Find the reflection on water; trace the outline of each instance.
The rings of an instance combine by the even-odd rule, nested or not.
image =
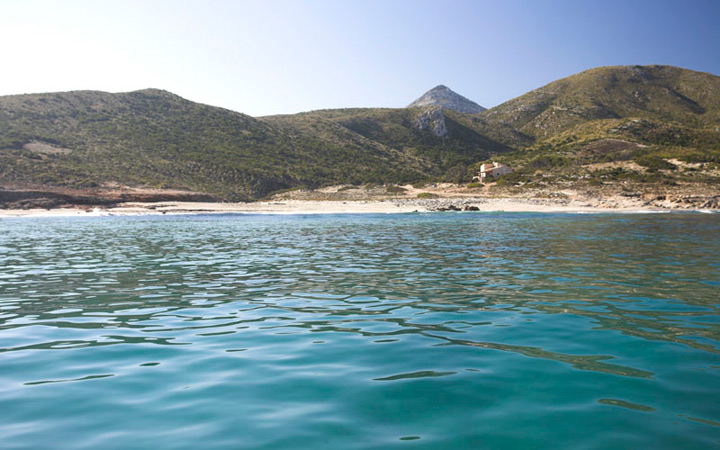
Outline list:
[[[293,448],[296,424],[309,423],[307,417],[323,417],[306,445],[312,447],[334,433],[346,421],[361,420],[354,432],[383,423],[383,415],[340,408],[377,389],[425,380],[420,408],[438,408],[428,389],[451,389],[440,403],[453,414],[466,414],[469,407],[455,397],[455,385],[503,393],[508,408],[549,408],[548,425],[558,410],[578,413],[599,407],[597,421],[610,424],[605,408],[643,414],[641,425],[662,433],[683,414],[694,417],[672,427],[676,438],[663,444],[697,444],[717,438],[720,412],[706,397],[717,394],[720,333],[717,294],[720,283],[720,215],[646,215],[432,214],[426,215],[301,217],[248,216],[10,220],[0,222],[0,364],[8,368],[0,379],[0,407],[20,407],[13,389],[58,386],[56,391],[42,391],[42,402],[57,403],[83,395],[58,389],[63,385],[105,387],[111,395],[132,395],[133,390],[149,391],[162,408],[181,408],[169,391],[183,386],[154,385],[142,375],[149,371],[186,376],[189,384],[214,374],[210,385],[244,376],[246,385],[264,392],[273,383],[307,390],[292,408],[304,410],[261,420],[259,414],[243,433],[255,436],[272,423],[285,426],[287,440],[259,441],[254,444]],[[476,425],[467,437],[443,422],[432,429],[448,435],[431,442],[414,428],[368,447],[384,447],[389,441],[414,440],[420,445],[463,446],[484,435],[486,442],[510,444],[510,438]],[[480,420],[520,417],[521,411],[497,413],[491,403],[472,406],[472,416]],[[318,398],[326,399],[336,382],[343,401],[333,399],[333,411],[316,410]],[[279,401],[259,392],[243,414]],[[540,383],[537,393],[520,396],[518,382]],[[224,399],[221,384],[204,398]],[[563,388],[573,392],[565,404],[556,400]],[[179,415],[175,426],[187,427],[192,418]],[[134,376],[152,384],[126,386]],[[13,426],[30,421],[19,411]],[[311,388],[303,384],[310,374],[317,379]],[[548,432],[562,441],[567,431]],[[233,434],[223,427],[209,435]],[[20,431],[30,446],[39,443]],[[694,441],[683,434],[695,429]],[[191,441],[205,433],[184,436]],[[284,399],[277,407],[291,408]]]

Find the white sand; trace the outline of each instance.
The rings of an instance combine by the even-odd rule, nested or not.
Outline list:
[[[207,203],[185,202],[125,203],[111,208],[99,207],[88,209],[75,208],[12,210],[0,210],[0,218],[21,217],[78,217],[165,214],[209,214],[232,213],[265,214],[327,214],[350,213],[395,213],[426,212],[453,204],[460,207],[473,206],[484,212],[504,211],[513,212],[600,212],[669,211],[665,209],[646,207],[633,202],[598,206],[580,202],[561,203],[536,199],[510,198],[471,198],[469,199],[440,199],[424,200],[402,199],[359,201],[330,201],[290,200],[248,203]]]

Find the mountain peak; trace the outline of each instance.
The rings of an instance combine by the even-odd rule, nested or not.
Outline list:
[[[419,107],[438,106],[443,109],[448,109],[462,113],[474,114],[482,112],[485,108],[461,95],[453,91],[445,85],[440,84],[428,91],[422,96],[407,106],[410,107]]]

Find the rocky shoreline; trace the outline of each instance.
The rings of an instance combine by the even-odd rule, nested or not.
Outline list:
[[[44,188],[40,187],[0,187],[0,209],[9,210],[51,209],[72,207],[81,208],[87,208],[100,207],[111,208],[123,203],[132,202],[164,202],[168,201],[191,202],[221,202],[220,198],[213,195],[189,191],[173,190],[128,188],[116,189],[81,189],[57,187]]]
[[[0,218],[39,217],[70,217],[154,215],[221,214],[300,214],[304,215],[321,214],[374,214],[456,212],[460,214],[469,214],[473,212],[529,212],[552,213],[599,213],[695,211],[710,212],[708,208],[693,207],[694,203],[681,203],[680,207],[664,208],[629,201],[609,202],[594,206],[588,203],[556,201],[540,201],[536,199],[506,198],[467,198],[465,199],[397,199],[370,201],[336,201],[290,200],[246,203],[190,202],[167,201],[163,202],[133,202],[91,207],[87,206],[68,206],[61,208],[0,210]],[[720,213],[720,209],[714,208],[715,212]]]
[[[535,206],[539,209],[556,207],[577,208],[596,208],[609,210],[634,208],[639,209],[694,210],[706,209],[711,210],[720,210],[720,195],[710,196],[695,195],[677,196],[668,196],[662,195],[654,196],[630,195],[626,194],[594,199],[540,198],[501,197],[418,199],[397,199],[389,200],[392,202],[415,205],[419,208],[429,211],[482,211],[484,206],[495,203],[499,199],[516,202],[528,206]]]
[[[649,210],[720,210],[720,193],[711,191],[662,193],[623,191],[619,192],[535,191],[477,191],[454,185],[442,185],[429,188],[396,187],[390,190],[386,187],[356,187],[338,186],[310,191],[297,190],[276,195],[264,201],[245,203],[228,203],[213,195],[189,191],[123,187],[102,189],[43,188],[22,186],[0,188],[0,216],[42,215],[46,212],[69,215],[96,211],[102,211],[114,214],[159,214],[244,212],[251,213],[370,213],[456,211],[578,211]]]

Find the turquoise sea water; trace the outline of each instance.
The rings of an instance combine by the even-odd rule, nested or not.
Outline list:
[[[0,448],[78,448],[457,449],[476,448],[651,449],[706,449],[720,445],[720,214],[613,215],[438,213],[397,215],[126,217],[0,220]]]

